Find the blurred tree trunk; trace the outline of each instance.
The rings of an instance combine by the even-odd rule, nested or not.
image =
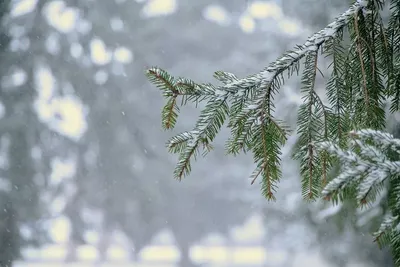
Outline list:
[[[196,267],[200,265],[195,264],[190,257],[190,250],[191,242],[190,242],[181,235],[177,235],[176,232],[178,231],[172,231],[175,233],[175,237],[176,243],[181,255],[178,267]]]
[[[180,267],[187,267],[196,266],[192,261],[190,258],[189,250],[190,248],[190,244],[186,243],[179,243],[179,241],[178,240],[178,245],[181,255],[180,261],[179,264]]]
[[[4,108],[4,117],[0,119],[1,150],[5,150],[8,164],[2,168],[1,179],[2,185],[0,189],[0,267],[11,267],[15,259],[19,256],[20,244],[20,235],[18,227],[17,212],[13,204],[14,196],[14,177],[18,180],[17,173],[13,172],[16,167],[23,168],[21,165],[16,166],[19,162],[13,161],[13,152],[9,148],[19,141],[18,136],[13,138],[8,134],[13,129],[18,128],[18,123],[15,123],[13,115],[15,100],[3,87],[3,84],[0,84],[0,101]],[[2,77],[8,70],[8,64],[4,60],[9,52],[8,47],[10,39],[6,32],[6,27],[0,25],[0,50]],[[4,18],[9,11],[9,7],[10,1],[0,1],[0,23],[2,23]],[[22,152],[18,150],[16,153]]]
[[[10,267],[15,259],[17,255],[19,249],[18,242],[19,237],[16,217],[16,212],[13,207],[12,203],[7,195],[3,195],[0,201],[2,205],[2,209],[0,211],[0,267]]]
[[[71,222],[71,233],[69,237],[69,244],[66,258],[65,259],[66,262],[72,262],[77,260],[76,254],[76,250],[77,246],[85,244],[84,233],[86,225],[82,217],[81,210],[84,205],[85,188],[82,184],[82,181],[87,178],[88,171],[85,164],[84,157],[84,153],[87,147],[83,145],[78,145],[77,154],[77,163],[76,167],[77,169],[75,174],[73,180],[76,186],[76,191],[66,205],[64,212],[66,216]]]
[[[98,254],[97,264],[102,264],[107,261],[107,252],[110,245],[111,234],[110,229],[104,228],[103,228],[101,232],[98,234],[100,234],[100,238],[97,246]]]

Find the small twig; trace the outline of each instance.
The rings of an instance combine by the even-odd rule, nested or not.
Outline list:
[[[367,87],[366,75],[365,70],[364,63],[362,57],[362,53],[360,43],[360,35],[358,25],[358,17],[356,12],[354,15],[354,23],[355,29],[357,36],[357,41],[356,39],[357,45],[357,49],[361,66],[361,70],[363,78],[363,86],[365,98],[365,102],[367,110],[368,110],[369,106],[369,97]]]

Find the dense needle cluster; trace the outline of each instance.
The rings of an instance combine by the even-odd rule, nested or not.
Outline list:
[[[160,68],[154,67],[146,71],[147,77],[162,91],[168,102],[162,110],[162,124],[165,129],[173,128],[178,117],[179,107],[188,103],[206,102],[194,128],[173,137],[166,143],[170,152],[179,153],[179,159],[174,174],[178,180],[190,173],[192,160],[201,150],[205,154],[211,150],[213,141],[224,123],[231,129],[231,136],[226,143],[226,152],[235,155],[241,152],[252,152],[256,166],[251,176],[253,183],[259,176],[263,195],[268,199],[273,199],[281,175],[280,162],[281,149],[291,131],[285,123],[276,118],[274,112],[274,96],[285,81],[295,73],[301,72],[301,91],[303,102],[298,112],[297,132],[299,138],[292,156],[301,163],[302,191],[304,199],[313,200],[321,196],[334,202],[348,198],[356,199],[361,206],[369,204],[384,186],[389,188],[389,212],[375,236],[379,244],[391,243],[396,266],[400,266],[400,185],[399,181],[400,165],[398,158],[400,151],[400,141],[385,133],[387,112],[398,112],[400,107],[400,0],[357,0],[350,8],[322,30],[309,37],[305,43],[286,53],[260,72],[242,79],[230,73],[218,71],[213,75],[223,85],[199,84],[187,78],[176,78]],[[315,81],[320,72],[318,65],[318,57],[326,57],[331,63],[329,67],[330,74],[326,86],[327,104],[315,90]],[[386,4],[390,4],[390,20],[385,24],[380,14]],[[339,166],[339,175],[333,175],[334,171]]]

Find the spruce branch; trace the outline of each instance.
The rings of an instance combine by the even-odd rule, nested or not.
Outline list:
[[[286,53],[275,61],[270,64],[269,66],[258,73],[250,76],[227,84],[220,88],[222,90],[226,90],[230,92],[236,92],[241,89],[254,88],[264,88],[283,72],[288,69],[299,61],[310,51],[315,51],[325,42],[335,37],[338,31],[340,31],[361,9],[366,7],[368,1],[356,1],[349,9],[339,16],[331,23],[321,30],[309,37],[303,45],[299,46],[294,50]]]
[[[357,39],[356,42],[357,50],[360,62],[362,78],[364,94],[366,108],[368,111],[369,105],[369,96],[367,87],[366,74],[363,59],[363,54],[361,50],[361,48],[360,39],[361,39],[358,26],[358,19],[357,14],[354,14],[354,25]]]
[[[351,99],[351,92],[349,86],[346,86],[346,64],[345,48],[340,44],[341,39],[340,37],[334,38],[325,44],[326,55],[332,59],[332,61],[328,68],[332,66],[332,73],[327,83],[326,87],[327,97],[331,108],[328,112],[327,117],[328,131],[332,139],[338,141],[340,147],[344,147],[346,145],[347,135],[350,125],[350,114],[351,106],[348,100]]]
[[[160,89],[163,91],[163,95],[167,97],[179,94],[179,92],[175,86],[176,83],[174,78],[171,76],[165,71],[159,68],[155,67],[152,68],[148,70],[147,69],[146,75],[150,81]]]
[[[244,78],[239,78],[229,72],[217,71],[213,77],[223,84],[198,84],[187,78],[175,78],[165,71],[155,67],[145,72],[150,81],[160,88],[167,102],[162,111],[162,124],[164,129],[173,129],[181,107],[189,102],[207,102],[193,129],[174,136],[168,141],[167,146],[170,152],[179,154],[179,160],[174,172],[175,178],[180,179],[191,172],[191,160],[197,157],[200,150],[204,150],[203,156],[212,149],[212,143],[225,121],[232,134],[225,144],[227,154],[237,155],[240,151],[251,152],[256,166],[250,177],[252,185],[259,176],[262,194],[269,200],[275,200],[275,194],[281,174],[281,149],[291,132],[285,123],[274,117],[274,97],[285,81],[284,73],[289,79],[296,71],[297,75],[304,59],[304,70],[301,77],[301,92],[304,97],[298,111],[297,132],[299,137],[292,155],[300,161],[303,199],[313,200],[321,195],[327,199],[336,202],[351,198],[356,200],[361,207],[374,203],[383,188],[388,188],[387,201],[390,213],[375,234],[375,240],[380,245],[390,243],[396,266],[400,266],[400,228],[398,219],[400,214],[400,141],[384,131],[386,119],[385,104],[389,99],[391,113],[400,110],[400,0],[391,0],[389,25],[385,26],[379,11],[383,8],[385,0],[357,0],[351,7],[326,27],[308,38],[305,43],[287,52],[259,72]],[[315,89],[315,80],[318,72],[324,77],[318,65],[318,51],[330,58],[332,71],[326,85],[328,103],[324,103]],[[349,46],[343,39],[345,29],[349,34]],[[340,171],[335,177],[331,177],[335,171]]]
[[[391,232],[394,226],[399,223],[399,216],[394,216],[390,214],[387,214],[383,220],[378,231],[373,234],[374,238],[374,242],[377,242],[380,247],[381,248],[385,246],[390,243],[391,236]]]
[[[222,126],[228,114],[227,96],[223,97],[216,97],[209,101],[205,108],[201,113],[195,128],[190,133],[184,136],[190,137],[185,141],[186,147],[182,149],[177,166],[176,167],[174,173],[175,178],[180,180],[191,172],[191,162],[192,157],[196,159],[200,143],[203,147],[210,148],[210,143],[211,143]]]
[[[304,102],[300,107],[298,118],[298,133],[300,134],[297,146],[299,147],[294,154],[294,158],[300,160],[301,164],[302,188],[303,197],[310,200],[314,199],[318,196],[320,188],[319,181],[316,181],[320,176],[319,164],[316,152],[314,146],[314,141],[319,141],[321,137],[320,132],[320,127],[324,125],[320,118],[325,115],[320,111],[324,109],[324,107],[317,99],[315,91],[314,91],[317,68],[318,50],[306,56],[305,69],[301,80],[302,84],[301,92],[305,94],[303,98]]]
[[[347,151],[345,151],[332,142],[322,142],[317,145],[319,148],[337,156],[343,165],[341,173],[328,184],[323,191],[323,195],[328,196],[337,194],[348,186],[355,185],[357,189],[356,198],[360,204],[366,204],[375,199],[376,195],[382,188],[383,182],[400,173],[400,162],[390,160],[385,153],[385,147],[392,149],[393,143],[397,144],[400,140],[394,139],[388,134],[382,132],[369,130],[361,130],[359,131],[351,132],[350,146],[354,148]]]
[[[376,130],[370,129],[360,129],[362,130],[354,131],[350,131],[350,135],[354,138],[357,138],[364,142],[370,140],[371,140],[381,148],[381,150],[385,150],[390,149],[394,151],[399,154],[400,154],[400,140],[393,137],[393,135],[388,133]]]
[[[163,109],[162,112],[162,125],[164,129],[169,129],[173,128],[177,120],[179,109],[176,102],[177,100],[177,95],[173,95],[175,96],[170,97]]]
[[[274,108],[273,95],[284,82],[283,72],[288,70],[288,78],[295,71],[299,71],[299,62],[305,56],[314,55],[324,43],[334,38],[361,9],[366,7],[367,1],[357,1],[345,12],[337,18],[325,28],[308,38],[304,44],[288,52],[257,74],[241,79],[230,73],[219,71],[214,73],[214,77],[223,83],[222,87],[209,84],[198,84],[188,79],[182,78],[176,79],[165,71],[156,67],[149,69],[146,73],[150,81],[162,90],[164,96],[169,99],[163,110],[162,122],[165,129],[171,129],[175,124],[179,110],[176,99],[181,96],[183,105],[189,100],[201,101],[206,99],[208,103],[202,112],[194,130],[182,134],[170,140],[168,147],[170,151],[180,153],[180,158],[175,171],[175,176],[178,180],[190,172],[190,157],[195,157],[200,144],[208,148],[228,116],[229,120],[228,127],[231,128],[232,136],[227,143],[227,152],[237,154],[241,148],[245,152],[250,150],[254,152],[255,161],[261,163],[264,180],[267,185],[266,196],[272,197],[272,176],[276,180],[280,177],[279,162],[280,146],[284,145],[288,132],[271,116]],[[311,141],[316,141],[308,138],[309,144],[308,152],[314,160],[310,159],[309,164],[308,194],[310,198],[318,195],[320,185],[313,183],[313,178],[319,176],[321,172],[314,173],[313,166],[317,166],[322,158],[324,180],[326,183],[326,173],[329,167],[327,154],[322,153],[320,158],[313,154]],[[328,129],[328,111],[316,93],[312,91],[310,95],[312,103],[308,105],[308,115],[317,118],[321,109],[325,118],[322,122],[325,130],[323,136],[327,137]],[[318,67],[315,59],[315,65],[312,69],[315,77]],[[263,146],[263,158],[258,155],[261,146]],[[313,126],[316,133],[320,121]],[[277,131],[275,135],[268,131]],[[227,102],[231,103],[230,108]],[[272,136],[277,138],[273,140]]]

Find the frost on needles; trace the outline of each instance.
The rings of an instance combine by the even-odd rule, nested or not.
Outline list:
[[[307,200],[314,200],[321,197],[335,202],[354,197],[361,206],[369,204],[384,186],[390,188],[388,201],[390,213],[375,236],[380,244],[390,242],[397,267],[400,266],[400,229],[398,218],[400,211],[399,163],[397,158],[400,150],[400,141],[383,132],[386,127],[386,110],[392,113],[400,111],[400,0],[358,0],[326,27],[308,38],[305,43],[284,54],[258,73],[242,78],[219,70],[213,74],[219,84],[199,84],[187,78],[178,78],[157,67],[146,70],[147,78],[160,89],[167,101],[162,111],[162,125],[164,129],[172,129],[176,122],[180,107],[189,103],[207,102],[193,129],[174,136],[168,141],[167,146],[170,152],[180,154],[174,173],[175,178],[180,180],[191,172],[191,162],[201,151],[205,156],[212,148],[212,142],[225,122],[232,133],[226,144],[226,153],[235,155],[241,152],[251,152],[256,166],[251,176],[252,184],[259,177],[263,195],[272,201],[281,175],[280,162],[281,149],[292,130],[296,131],[299,137],[292,156],[301,163],[302,195]],[[274,116],[274,96],[288,78],[301,70],[301,81],[300,90],[304,100],[298,111],[297,129],[292,129]],[[315,89],[315,79],[319,75],[318,57],[327,57],[330,61],[330,76],[326,85],[327,103],[323,102]],[[390,4],[390,18],[388,23],[383,22],[381,12],[386,4]],[[341,168],[338,175],[332,175],[337,165]]]

